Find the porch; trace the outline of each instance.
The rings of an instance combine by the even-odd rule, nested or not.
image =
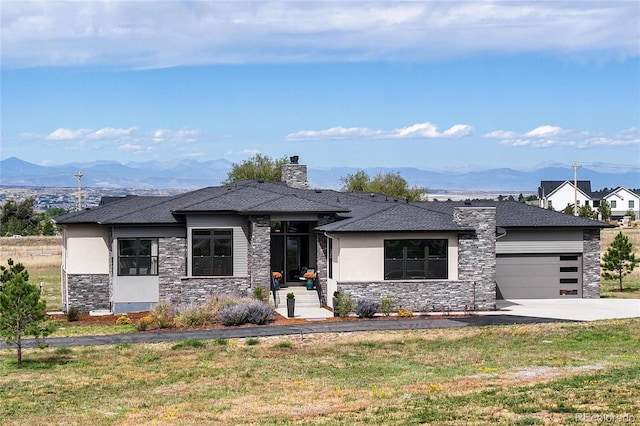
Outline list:
[[[276,291],[276,298],[275,309],[277,313],[287,318],[287,294],[292,292],[295,296],[295,300],[294,319],[323,320],[327,318],[333,317],[333,312],[320,306],[318,294],[317,290],[307,290],[305,286],[291,286],[281,288]],[[270,301],[273,305],[274,301],[272,293]]]

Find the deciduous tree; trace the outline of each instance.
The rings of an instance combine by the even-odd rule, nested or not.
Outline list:
[[[288,162],[286,157],[278,159],[272,159],[268,156],[259,153],[247,160],[239,164],[234,163],[230,172],[228,173],[227,178],[223,183],[230,183],[245,180],[281,181],[282,173],[282,166]]]
[[[634,270],[636,266],[640,263],[640,260],[635,258],[633,245],[627,236],[620,231],[608,248],[602,259],[601,267],[603,270],[602,276],[607,279],[617,280],[619,283],[619,290],[623,291],[623,278]]]
[[[345,177],[341,178],[343,185],[342,190],[348,192],[368,192],[379,193],[402,199],[408,199],[414,201],[419,201],[426,197],[428,191],[426,188],[415,186],[410,188],[406,180],[401,177],[399,173],[394,173],[378,174],[372,179],[363,171],[359,171],[352,175],[350,174]]]

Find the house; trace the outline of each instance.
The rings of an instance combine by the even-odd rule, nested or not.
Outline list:
[[[99,207],[62,216],[56,221],[63,229],[62,289],[64,310],[72,306],[84,311],[108,309],[115,313],[146,310],[160,301],[182,304],[202,302],[213,294],[228,293],[248,294],[257,286],[269,288],[272,270],[282,272],[285,285],[300,285],[299,277],[306,267],[318,270],[318,293],[322,304],[337,290],[351,294],[355,299],[393,296],[400,305],[417,311],[477,309],[494,310],[497,298],[547,298],[570,297],[598,298],[600,294],[600,229],[609,226],[593,220],[570,216],[515,202],[410,202],[378,194],[341,192],[306,188],[306,167],[293,161],[283,169],[284,182],[245,181],[209,187],[173,196],[150,197],[130,196],[105,200]]]
[[[538,196],[540,203],[540,207],[546,209],[552,209],[558,211],[564,210],[568,205],[572,207],[577,203],[578,208],[585,205],[590,205],[593,209],[599,206],[599,200],[594,200],[591,189],[591,182],[583,180],[577,181],[577,190],[575,189],[574,182],[566,180],[564,181],[542,181],[538,190]]]
[[[640,216],[640,195],[623,187],[619,187],[602,196],[602,199],[609,204],[611,211],[611,218],[615,220],[622,219],[628,212],[632,212],[637,220]]]

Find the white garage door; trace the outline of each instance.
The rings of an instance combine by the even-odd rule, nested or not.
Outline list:
[[[497,255],[497,275],[498,297],[505,299],[557,298],[572,297],[582,297],[582,259],[580,254],[542,254],[538,255]]]

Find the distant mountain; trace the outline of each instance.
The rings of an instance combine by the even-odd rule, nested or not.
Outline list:
[[[0,161],[0,186],[76,187],[77,183],[75,174],[82,170],[84,187],[159,189],[173,188],[178,189],[198,188],[220,184],[227,176],[232,167],[232,163],[223,159],[200,162],[193,160],[158,161],[121,163],[108,161],[99,161],[88,163],[73,163],[57,166],[40,166],[13,157]],[[506,168],[460,172],[434,171],[411,168],[387,168],[379,167],[362,169],[371,176],[380,173],[397,172],[412,185],[424,186],[433,191],[444,189],[452,190],[510,191],[535,193],[541,180],[572,180],[573,170],[567,167],[550,166],[536,170],[522,171]],[[581,180],[591,180],[593,189],[623,187],[632,188],[640,187],[640,170],[618,170],[614,173],[581,168],[578,175]],[[338,188],[342,185],[340,179],[359,170],[355,168],[343,167],[320,169],[309,167],[308,178],[311,188]]]

